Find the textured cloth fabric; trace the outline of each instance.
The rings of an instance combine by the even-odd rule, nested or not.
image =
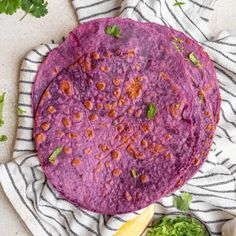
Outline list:
[[[236,161],[235,157],[236,153],[236,37],[231,35],[227,32],[223,32],[218,35],[214,36],[208,26],[211,14],[214,10],[215,0],[185,0],[186,4],[180,7],[173,5],[176,1],[162,0],[74,0],[72,2],[81,23],[97,18],[113,16],[127,17],[144,22],[155,22],[172,27],[185,33],[200,43],[209,54],[215,65],[220,85],[222,98],[221,119],[217,128],[212,149],[207,160],[199,172],[186,184],[179,190],[155,203],[155,218],[170,212],[179,212],[173,205],[173,198],[183,192],[188,192],[192,194],[193,198],[190,209],[191,213],[199,218],[208,225],[213,236],[220,235],[222,224],[236,216]],[[25,58],[22,65],[19,82],[19,107],[26,112],[19,115],[17,133],[12,162],[0,165],[0,180],[3,188],[10,201],[33,235],[40,236],[52,235],[58,236],[75,235],[88,236],[93,235],[112,236],[122,224],[138,215],[141,211],[123,215],[111,216],[97,214],[75,206],[63,199],[47,181],[37,158],[32,137],[33,123],[31,100],[32,86],[38,67],[50,50],[58,46],[56,43],[44,44],[32,50]]]

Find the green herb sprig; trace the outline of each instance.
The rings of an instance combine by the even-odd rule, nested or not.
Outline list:
[[[198,68],[200,68],[202,65],[200,61],[196,56],[194,52],[191,52],[188,56],[189,60]]]
[[[48,4],[49,3],[45,0],[0,0],[0,14],[3,13],[10,15],[14,14],[19,9],[23,10],[25,13],[25,15],[20,19],[22,20],[26,15],[30,14],[37,18],[45,16],[48,12],[47,6]]]
[[[0,13],[4,13],[10,15],[14,14],[17,10],[18,9],[20,8],[21,2],[20,0],[1,0],[0,3]]]
[[[130,171],[131,177],[136,178],[138,176],[137,172],[133,167]]]
[[[51,164],[55,164],[56,163],[56,159],[58,155],[59,155],[62,150],[62,147],[59,147],[55,148],[55,149],[49,157],[48,160]]]
[[[120,29],[117,25],[113,25],[111,26],[107,26],[105,29],[105,33],[112,36],[116,38],[120,38],[121,37],[121,33]]]
[[[2,127],[4,123],[3,116],[3,109],[4,105],[5,95],[6,93],[5,92],[1,95],[0,96],[0,127]]]
[[[0,142],[4,142],[8,140],[8,137],[5,135],[0,135]]]
[[[3,110],[4,106],[5,96],[6,93],[5,92],[1,95],[0,96],[0,127],[2,127],[4,123],[3,116]],[[5,135],[0,135],[0,142],[4,142],[8,140],[8,137]]]
[[[174,6],[181,6],[186,4],[187,3],[183,2],[176,1],[174,4]]]
[[[157,109],[154,103],[150,103],[148,106],[146,115],[148,119],[150,119],[154,118],[155,114],[156,116]]]
[[[176,196],[173,202],[175,207],[180,210],[183,211],[188,211],[189,209],[190,204],[192,200],[192,195],[188,193],[181,193],[181,195],[177,197]]]

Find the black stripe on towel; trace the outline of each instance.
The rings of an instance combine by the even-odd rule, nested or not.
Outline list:
[[[96,17],[110,13],[114,11],[116,11],[120,10],[121,7],[119,6],[120,7],[116,7],[111,9],[107,11],[101,12],[88,16],[80,18],[80,21],[83,21],[91,18]]]
[[[79,222],[74,213],[72,210],[65,209],[60,208],[60,210],[64,211],[69,212],[73,215],[74,220],[83,227],[90,231],[91,232],[99,236],[95,231],[81,223],[82,222]],[[61,198],[58,198],[48,184],[47,182],[45,185],[51,193],[55,198],[56,200],[67,201]],[[97,219],[84,211],[80,208],[79,210],[83,213],[87,215],[89,217],[97,222],[97,224],[99,223],[98,219]],[[52,204],[49,202],[48,202],[48,203]]]
[[[40,206],[38,202],[38,198],[36,193],[35,184],[38,180],[36,177],[34,170],[34,168],[31,168],[32,176],[33,174],[33,179],[34,179],[31,185],[32,185],[32,187],[34,198],[35,204],[33,205],[37,208],[35,209],[44,216],[54,221],[61,227],[65,230],[65,234],[67,230],[66,227],[53,217],[41,211]],[[28,184],[26,181],[26,186],[28,186]],[[22,171],[21,173],[24,175]]]
[[[231,103],[231,102],[226,99],[223,99],[222,97],[222,101],[228,104],[232,110],[235,115],[236,115],[236,111]]]
[[[111,2],[111,0],[104,0],[91,4],[79,7],[78,7],[74,10],[79,11],[77,10],[85,9],[90,7],[97,6],[106,2]]]
[[[34,52],[38,55],[42,57],[46,57],[46,55],[44,55],[37,50],[35,49],[31,50]]]
[[[24,60],[31,63],[36,64],[41,64],[43,62],[41,61],[36,61],[29,58],[25,58]]]
[[[31,96],[33,94],[30,92],[25,92],[21,91],[20,93],[19,91],[19,95],[24,95]]]
[[[34,129],[31,127],[18,126],[18,129],[27,130],[33,131],[32,130]]]
[[[34,83],[32,81],[20,80],[19,83],[32,84]]]
[[[122,14],[125,10],[129,9],[133,9],[135,13],[136,12],[142,19],[143,20],[147,22],[151,22],[150,21],[135,7],[131,6],[127,6],[119,13]]]
[[[33,149],[15,149],[12,151],[17,152],[34,152],[37,150]]]
[[[18,102],[18,106],[30,107],[31,109],[32,105],[31,104],[19,103]]]
[[[8,164],[4,164],[4,166],[7,172],[11,182],[16,192],[21,200],[21,201],[23,204],[28,210],[36,220],[45,232],[47,235],[52,236],[52,235],[45,227],[34,212],[33,212],[27,204],[24,199],[20,193],[20,190],[17,188],[12,176],[7,165]]]
[[[36,152],[35,154],[30,155],[25,158],[23,158],[25,159],[21,161],[19,165],[21,166],[30,159],[34,157],[38,157],[37,156]]]
[[[26,69],[23,68],[19,70],[22,72],[34,73],[34,74],[38,72],[36,71],[38,70]]]
[[[189,0],[189,1],[198,6],[201,8],[208,9],[206,10],[214,11],[214,9],[210,7],[203,5],[197,2],[198,1]]]

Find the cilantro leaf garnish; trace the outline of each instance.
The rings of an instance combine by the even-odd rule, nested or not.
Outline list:
[[[116,38],[120,38],[121,34],[120,28],[116,25],[112,25],[114,26],[107,26],[105,29],[105,33],[112,36]]]
[[[3,13],[10,15],[14,14],[17,10],[19,8],[20,8],[21,1],[19,0],[1,0],[0,3],[0,14]]]
[[[156,116],[157,109],[154,103],[150,103],[148,106],[146,115],[148,119],[150,119],[154,118],[155,114]]]
[[[181,6],[186,4],[187,3],[183,2],[176,1],[174,5],[175,6]]]
[[[5,94],[5,92],[1,95],[0,96],[0,127],[4,124],[3,117],[3,113],[4,101],[6,92]]]
[[[26,110],[22,109],[23,108],[18,107],[18,115],[21,115],[26,113]]]
[[[137,176],[137,171],[136,170],[132,168],[130,171],[131,176],[134,178],[138,177]]]
[[[189,206],[191,201],[192,201],[192,195],[188,193],[181,193],[181,195],[177,197],[176,196],[173,202],[175,207],[180,210],[185,211],[189,210]]]
[[[4,142],[8,140],[8,137],[5,135],[0,135],[0,142]]]
[[[25,11],[25,15],[20,19],[22,20],[26,15],[30,14],[29,13],[38,18],[44,16],[48,13],[47,6],[48,5],[47,1],[43,0],[20,0],[22,1],[21,6],[22,10]]]
[[[57,156],[59,155],[62,150],[62,147],[59,147],[55,148],[55,149],[49,157],[48,159],[50,163],[55,164]]]
[[[188,56],[189,60],[198,68],[200,68],[202,65],[200,61],[196,56],[194,52],[191,52]]]

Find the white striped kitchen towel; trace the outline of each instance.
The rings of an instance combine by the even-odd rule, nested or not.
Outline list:
[[[156,203],[156,211],[155,216],[159,217],[169,212],[178,212],[173,206],[173,197],[187,191],[193,195],[190,211],[208,225],[213,235],[221,235],[221,227],[223,223],[236,216],[236,104],[236,37],[224,32],[215,37],[208,27],[208,22],[213,11],[215,0],[185,0],[186,4],[182,6],[173,6],[175,0],[74,0],[72,3],[76,11],[81,23],[100,17],[117,16],[126,17],[145,22],[154,22],[170,26],[185,33],[202,44],[211,57],[215,64],[220,84],[222,98],[221,119],[217,129],[211,152],[206,162],[198,173],[186,184],[180,190]],[[18,106],[26,111],[24,114],[19,115],[17,135],[12,162],[0,165],[0,179],[3,189],[13,205],[34,236],[65,236],[69,235],[90,236],[112,236],[123,223],[136,216],[139,212],[116,216],[101,215],[76,207],[64,200],[51,186],[47,181],[38,161],[32,138],[32,132],[33,122],[31,106],[31,90],[37,69],[49,51],[58,45],[54,44],[44,44],[30,52],[25,58],[22,65],[19,83],[19,102]]]

